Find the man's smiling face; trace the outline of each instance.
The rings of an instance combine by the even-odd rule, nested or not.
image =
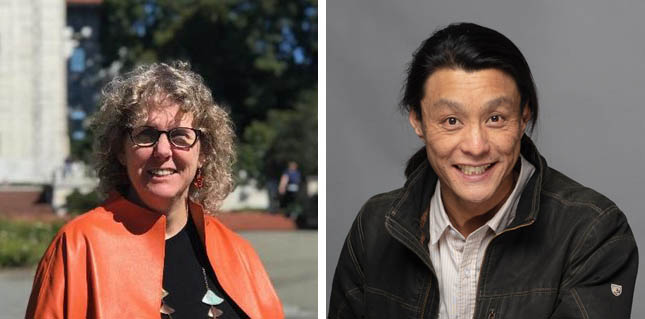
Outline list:
[[[462,204],[495,207],[511,191],[514,183],[512,172],[520,152],[520,141],[530,117],[529,109],[520,110],[520,94],[512,77],[497,69],[487,69],[469,72],[462,69],[446,69],[437,70],[427,79],[424,88],[425,94],[421,102],[421,118],[414,112],[410,112],[410,122],[418,136],[424,140],[430,164],[440,179],[443,202],[455,201]]]

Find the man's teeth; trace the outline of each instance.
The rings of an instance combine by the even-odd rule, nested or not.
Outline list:
[[[166,176],[174,173],[175,171],[176,170],[168,169],[153,169],[151,170],[148,171],[153,175],[158,176]]]
[[[476,166],[458,165],[459,168],[464,174],[469,175],[478,175],[483,173],[493,164],[489,164],[481,166]]]

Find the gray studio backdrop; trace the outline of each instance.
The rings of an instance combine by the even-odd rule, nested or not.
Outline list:
[[[454,1],[329,0],[327,4],[327,226],[327,304],[333,275],[340,251],[350,225],[361,206],[370,196],[402,186],[405,161],[421,144],[409,127],[407,120],[396,108],[405,68],[415,48],[436,28],[458,21],[470,21],[496,29],[510,38],[525,55],[533,72],[540,99],[540,123],[532,136],[550,165],[585,185],[595,189],[613,199],[628,217],[642,255],[645,250],[645,76],[645,0],[620,1],[593,0],[547,1]],[[633,318],[645,317],[645,266],[641,263],[633,309]]]

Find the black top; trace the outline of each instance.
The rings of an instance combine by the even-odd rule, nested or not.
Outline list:
[[[195,225],[189,216],[186,226],[178,234],[166,240],[163,279],[163,287],[169,294],[163,299],[164,303],[176,311],[170,316],[174,319],[187,318],[208,318],[209,306],[201,301],[207,291],[202,266],[205,271],[208,282],[208,287],[218,296],[225,301],[215,307],[224,312],[218,319],[227,318],[249,318],[224,291],[218,282],[206,255],[204,247],[200,239]]]

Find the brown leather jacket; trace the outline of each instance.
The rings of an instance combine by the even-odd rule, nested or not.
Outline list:
[[[165,242],[165,216],[135,205],[118,194],[113,195],[101,206],[72,220],[61,229],[50,245],[38,266],[25,318],[160,318],[160,312]],[[205,246],[210,263],[222,287],[240,308],[251,318],[284,318],[282,306],[258,256],[248,242],[224,226],[215,218],[205,214],[199,205],[191,203],[190,211]]]

